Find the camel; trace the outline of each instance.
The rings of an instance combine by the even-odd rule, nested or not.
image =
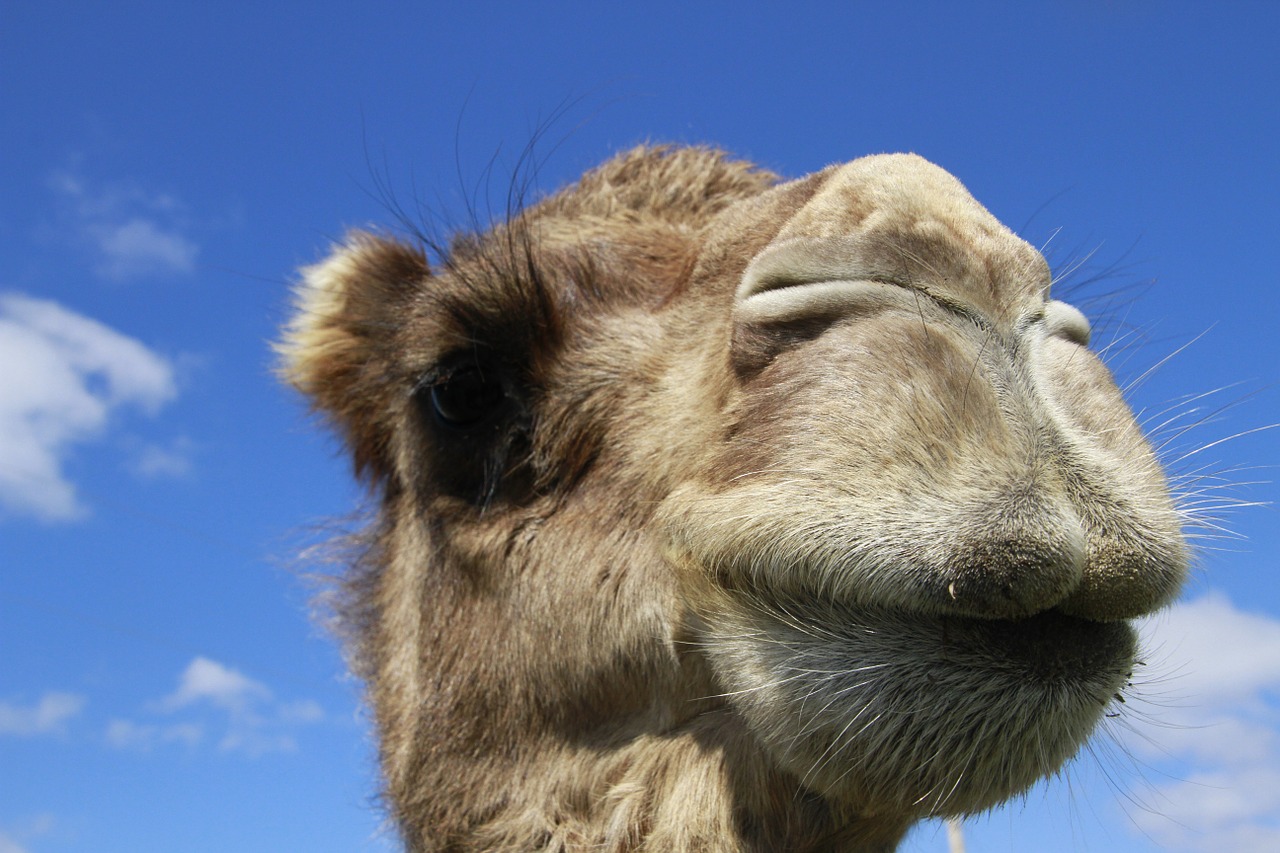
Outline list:
[[[282,334],[283,372],[340,435],[376,511],[349,545],[338,610],[352,668],[364,680],[377,731],[386,805],[409,851],[892,851],[920,818],[980,813],[1060,770],[1125,694],[1139,651],[1130,621],[1170,603],[1186,576],[1188,556],[1179,513],[1160,465],[1103,363],[1089,350],[1090,324],[1078,310],[1050,297],[1051,271],[1041,254],[1003,226],[947,172],[914,155],[871,155],[792,181],[705,147],[643,147],[623,153],[482,233],[461,234],[431,254],[418,241],[358,230],[302,275],[295,316]]]

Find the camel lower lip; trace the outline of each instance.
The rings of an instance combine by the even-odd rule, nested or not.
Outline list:
[[[1106,668],[1119,658],[1132,656],[1134,647],[1134,631],[1126,622],[1099,622],[1071,616],[1054,609],[1019,620],[985,620],[962,617],[944,617],[936,619],[943,638],[944,648],[967,650],[969,654],[977,653],[987,660],[1002,659],[1008,664],[1026,667],[1028,674],[1043,680],[1078,678],[1080,673]]]
[[[928,614],[893,609],[810,602],[804,605],[776,605],[775,616],[802,631],[806,629],[829,640],[833,647],[848,649],[850,668],[865,666],[864,654],[878,655],[879,649],[912,649],[918,662],[944,670],[965,671],[999,681],[1012,678],[1025,684],[1064,685],[1090,680],[1093,674],[1128,667],[1136,653],[1136,633],[1126,621],[1103,622],[1072,616],[1053,609],[1015,620]]]

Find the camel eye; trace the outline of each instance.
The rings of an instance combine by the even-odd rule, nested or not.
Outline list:
[[[432,409],[436,417],[446,426],[457,429],[465,429],[479,425],[500,409],[506,401],[507,397],[504,387],[496,372],[487,372],[476,366],[465,366],[439,379],[430,386],[429,397]]]

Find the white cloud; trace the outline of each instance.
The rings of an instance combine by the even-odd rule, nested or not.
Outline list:
[[[1280,622],[1268,616],[1239,610],[1219,591],[1187,603],[1149,621],[1153,641],[1161,654],[1187,661],[1185,670],[1178,672],[1176,688],[1192,693],[1214,707],[1233,707],[1238,701],[1254,699],[1267,692],[1280,692]]]
[[[273,752],[295,752],[298,746],[293,735],[267,732],[258,727],[239,726],[228,731],[219,744],[219,750],[225,752],[240,752],[254,757]]]
[[[116,719],[109,722],[106,732],[107,743],[115,748],[149,750],[158,745],[177,743],[193,748],[202,741],[204,734],[203,726],[195,723],[182,723],[170,725],[141,724],[122,719]]]
[[[62,462],[70,447],[101,435],[113,412],[123,407],[136,407],[152,415],[177,395],[174,371],[169,362],[137,341],[54,302],[12,293],[0,295],[0,364],[7,366],[0,374],[0,507],[48,520],[71,519],[84,512],[74,486],[62,472]]]
[[[1245,853],[1280,850],[1280,620],[1238,609],[1222,593],[1212,593],[1146,621],[1144,639],[1162,668],[1173,673],[1146,688],[1159,729],[1139,725],[1145,737],[1125,737],[1124,744],[1140,761],[1160,773],[1149,797],[1150,811],[1136,810],[1130,816],[1139,829],[1170,851],[1231,851]]]
[[[198,249],[194,243],[174,231],[165,231],[153,221],[135,217],[121,223],[94,225],[90,230],[103,257],[96,269],[100,274],[113,279],[126,279],[166,273],[189,273],[193,268]]]
[[[70,203],[74,227],[79,233],[78,237],[92,245],[97,256],[95,271],[107,278],[119,280],[162,275],[187,274],[193,270],[199,250],[197,244],[182,234],[181,205],[171,196],[146,192],[134,185],[126,184],[102,189],[90,188],[83,179],[69,173],[58,173],[51,180],[52,188]]]
[[[255,702],[269,700],[272,694],[265,686],[215,661],[202,657],[196,657],[181,674],[178,689],[161,701],[160,708],[170,711],[202,701],[207,701],[226,710],[243,713]]]
[[[324,718],[324,711],[318,703],[310,700],[304,700],[280,705],[278,713],[280,721],[290,723],[307,723],[318,722]]]
[[[60,692],[47,692],[34,705],[26,706],[0,702],[0,735],[25,736],[60,733],[65,731],[66,723],[83,709],[86,700],[82,696]]]
[[[318,723],[326,717],[320,705],[310,700],[282,701],[265,685],[228,666],[205,657],[197,657],[191,661],[179,676],[176,690],[151,705],[151,713],[164,716],[155,721],[142,723],[121,719],[112,720],[105,733],[107,744],[122,749],[149,750],[160,745],[180,743],[192,748],[204,742],[206,733],[210,733],[218,751],[242,753],[253,757],[272,752],[289,752],[298,749],[294,733],[299,726]]]
[[[194,444],[187,438],[179,437],[166,445],[156,444],[145,444],[138,450],[130,468],[137,476],[148,479],[184,477],[191,473]]]
[[[29,849],[28,844],[31,840],[50,834],[54,828],[55,822],[53,816],[47,813],[37,815],[0,830],[0,853],[28,853]]]

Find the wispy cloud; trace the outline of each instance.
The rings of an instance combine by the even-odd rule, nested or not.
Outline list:
[[[58,172],[50,184],[69,207],[72,224],[79,240],[88,243],[96,254],[95,271],[106,279],[121,280],[163,275],[186,274],[193,270],[199,249],[195,242],[183,234],[182,205],[171,195],[148,192],[133,184],[119,184],[103,188],[90,186],[84,179],[70,172]]]
[[[131,406],[153,415],[177,394],[173,367],[166,359],[126,335],[50,301],[10,293],[0,295],[0,363],[7,367],[0,371],[0,508],[48,520],[71,519],[84,512],[73,485],[61,469],[66,455],[73,446],[94,439],[104,431],[113,412]]]
[[[1162,695],[1150,697],[1158,704],[1156,716],[1163,725],[1149,738],[1126,738],[1126,747],[1168,781],[1153,782],[1154,789],[1145,798],[1151,809],[1133,811],[1131,817],[1140,829],[1168,850],[1246,853],[1280,850],[1280,622],[1264,615],[1240,610],[1221,593],[1212,593],[1152,619],[1145,626],[1148,647],[1175,671],[1158,686]]]
[[[192,457],[195,451],[195,445],[191,440],[184,437],[178,437],[165,444],[148,443],[138,448],[134,459],[129,467],[134,474],[144,479],[175,478],[185,477],[190,474],[193,466]]]
[[[207,702],[230,712],[244,713],[252,704],[271,699],[271,691],[264,685],[222,664],[204,657],[197,657],[191,662],[180,676],[178,688],[158,704],[162,710],[171,711],[202,702]]]
[[[294,751],[297,747],[294,733],[298,726],[321,722],[325,716],[322,707],[310,700],[285,701],[278,699],[266,685],[226,665],[204,657],[197,657],[180,673],[176,689],[150,705],[151,720],[142,723],[121,719],[112,720],[106,731],[106,741],[114,747],[147,750],[167,744],[182,744],[192,749],[205,741],[207,733],[218,750],[257,756],[265,753]]]
[[[46,692],[35,704],[27,705],[0,702],[0,735],[25,737],[48,734],[64,733],[67,723],[81,712],[87,702],[83,696],[62,692]]]
[[[109,278],[118,279],[132,278],[161,273],[187,273],[193,269],[197,250],[196,244],[176,233],[166,231],[153,221],[136,217],[120,223],[98,226],[91,229],[103,257],[97,271]]]
[[[123,749],[135,749],[147,751],[159,745],[182,744],[190,748],[196,747],[204,738],[204,727],[197,723],[153,724],[143,724],[123,719],[113,719],[108,724],[105,735],[107,743],[113,747]]]
[[[27,849],[15,839],[0,831],[0,853],[27,853]]]
[[[52,814],[43,813],[6,826],[0,830],[0,853],[27,853],[30,849],[28,845],[33,840],[49,835],[55,829],[55,820]]]

